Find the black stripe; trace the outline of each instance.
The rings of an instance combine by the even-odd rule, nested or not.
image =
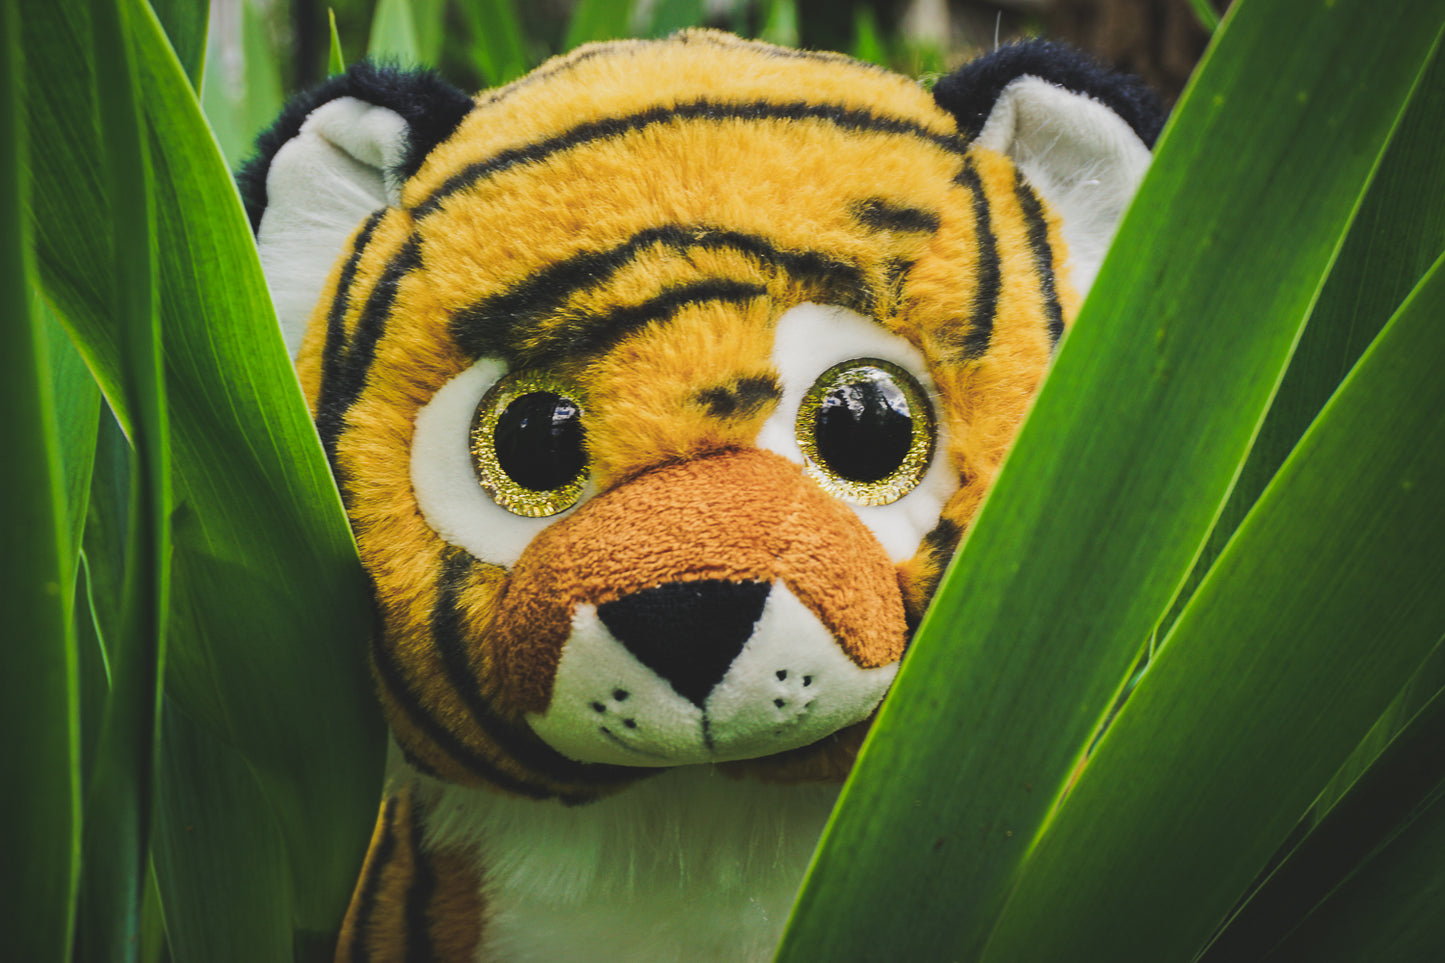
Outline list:
[[[726,278],[713,278],[665,289],[660,295],[639,304],[619,308],[599,318],[589,318],[561,334],[556,352],[587,354],[604,350],[625,336],[650,324],[669,318],[685,307],[708,302],[717,302],[742,305],[767,293],[765,286]]]
[[[413,873],[406,892],[404,915],[406,963],[434,963],[434,951],[428,911],[436,886],[435,873],[424,855],[420,818],[413,814],[410,838],[413,861]]]
[[[776,378],[769,376],[738,377],[731,381],[706,387],[695,392],[692,399],[713,417],[724,419],[739,417],[751,417],[759,413],[768,405],[781,400],[782,392]]]
[[[988,200],[979,177],[970,158],[957,178],[957,182],[971,191],[975,221],[975,240],[977,248],[976,272],[978,280],[969,327],[962,344],[963,359],[974,359],[983,355],[989,348],[1001,289],[1001,269],[997,243],[991,224]]]
[[[627,335],[649,325],[669,318],[685,307],[706,302],[720,302],[740,305],[766,294],[765,286],[724,278],[710,278],[664,289],[662,293],[644,302],[617,308],[603,315],[591,315],[560,320],[540,333],[534,333],[526,344],[496,351],[509,359],[514,366],[546,366],[566,356],[575,357],[605,350]],[[476,345],[462,345],[474,350]]]
[[[520,766],[555,782],[612,785],[638,780],[644,773],[633,767],[578,762],[561,755],[530,731],[513,724],[501,717],[484,697],[470,668],[467,654],[469,633],[461,615],[458,596],[475,561],[465,550],[452,546],[444,553],[432,621],[433,635],[448,680],[487,737]]]
[[[1015,193],[1024,214],[1027,227],[1028,240],[1034,256],[1035,266],[1045,303],[1045,312],[1051,344],[1056,346],[1063,333],[1064,327],[1061,306],[1057,296],[1053,263],[1053,251],[1049,243],[1048,228],[1040,201],[1031,187],[1021,177],[1016,180]]]
[[[966,140],[955,134],[939,134],[914,121],[896,117],[881,116],[870,111],[833,104],[821,104],[798,101],[786,103],[759,101],[735,103],[701,99],[669,106],[661,105],[631,114],[586,122],[558,135],[500,153],[491,158],[467,165],[411,211],[418,221],[436,212],[448,197],[486,178],[520,165],[540,163],[552,155],[590,142],[615,138],[653,126],[682,121],[784,121],[817,120],[847,131],[912,136],[959,155],[966,150]]]
[[[371,857],[358,891],[352,943],[350,953],[350,963],[368,963],[370,917],[374,911],[383,871],[395,855],[396,843],[394,822],[397,803],[396,797],[390,797],[385,800],[381,817],[381,835],[372,850]]]
[[[338,346],[329,365],[323,369],[317,400],[316,426],[343,497],[347,495],[345,480],[336,457],[337,446],[347,413],[364,390],[378,343],[385,330],[402,278],[421,265],[419,241],[412,235],[388,263],[369,294],[349,343],[344,350]]]
[[[558,798],[558,794],[545,787],[522,781],[503,771],[468,747],[423,708],[381,640],[379,633],[373,633],[372,648],[373,665],[387,692],[401,708],[409,721],[457,765],[502,790],[533,799]],[[564,801],[586,802],[590,797],[563,797]]]
[[[962,533],[960,526],[947,518],[940,518],[934,527],[925,534],[920,544],[920,550],[927,553],[930,564],[927,574],[921,578],[918,584],[925,608],[936,592],[948,565],[959,543]],[[922,620],[925,611],[915,611],[905,608],[905,619],[910,638]]]
[[[917,233],[935,233],[941,224],[938,215],[923,209],[894,203],[884,198],[875,197],[857,202],[850,207],[850,213],[860,224],[876,230]]]
[[[554,319],[560,306],[581,289],[600,286],[633,261],[641,250],[656,245],[682,253],[694,250],[734,250],[757,259],[762,265],[779,267],[798,279],[827,286],[833,302],[867,313],[871,311],[872,294],[860,268],[817,251],[780,249],[765,237],[701,225],[666,224],[647,228],[610,249],[581,252],[536,272],[510,289],[487,298],[459,312],[451,321],[452,335],[460,347],[474,356],[502,356],[515,363],[521,362],[518,345],[527,343],[536,325]]]
[[[345,341],[345,316],[350,306],[351,289],[360,260],[365,249],[369,244],[376,228],[386,213],[386,208],[371,213],[354,239],[351,252],[339,277],[336,291],[328,310],[326,339],[323,348],[321,366],[321,383],[331,380]]]

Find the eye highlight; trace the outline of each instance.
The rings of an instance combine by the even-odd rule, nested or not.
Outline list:
[[[817,379],[801,401],[795,424],[796,439],[806,459],[808,473],[833,495],[855,504],[877,506],[897,501],[918,485],[931,463],[936,431],[932,411],[924,389],[912,375],[897,365],[875,358],[858,358],[831,367]]]
[[[506,510],[523,517],[542,517],[560,513],[576,503],[588,476],[580,392],[570,383],[546,372],[520,371],[501,378],[480,400],[470,426],[470,444],[473,466],[480,485]]]

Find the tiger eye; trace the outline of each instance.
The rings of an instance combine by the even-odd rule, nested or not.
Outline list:
[[[543,492],[562,486],[575,479],[585,466],[580,408],[572,400],[550,392],[533,392],[514,399],[500,415],[493,436],[498,463],[511,479],[523,488]]]
[[[479,483],[500,506],[515,514],[533,518],[556,514],[576,503],[587,480],[587,458],[580,391],[563,380],[546,372],[524,371],[507,375],[496,383],[481,400],[471,423],[470,442],[473,465]]]
[[[930,463],[935,439],[935,425],[927,395],[917,379],[901,367],[879,359],[861,358],[835,365],[818,378],[803,399],[796,421],[796,437],[805,457],[809,474],[831,493],[844,500],[863,505],[886,505],[904,496],[920,482]]]
[[[824,395],[815,419],[815,434],[819,458],[836,474],[851,481],[874,483],[886,478],[901,465],[911,446],[913,434],[913,421],[907,397],[886,373],[877,368],[866,367],[850,372],[861,378],[833,388]]]

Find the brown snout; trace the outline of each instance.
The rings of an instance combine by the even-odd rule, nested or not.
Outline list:
[[[807,478],[800,467],[774,453],[749,449],[721,452],[652,469],[595,498],[533,540],[511,572],[498,604],[490,635],[505,689],[522,711],[543,711],[549,702],[552,681],[578,605],[601,605],[637,591],[670,583],[706,580],[781,582],[831,630],[841,649],[860,667],[879,667],[901,658],[906,639],[903,604],[893,563],[858,516]]]

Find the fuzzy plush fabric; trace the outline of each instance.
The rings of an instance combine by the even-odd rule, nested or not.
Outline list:
[[[425,74],[410,99],[398,77],[373,97],[365,68],[287,112],[249,171],[262,255],[376,598],[379,625],[370,650],[379,692],[402,757],[350,915],[341,959],[596,959],[603,937],[622,959],[733,960],[766,956],[837,784],[844,778],[942,572],[988,489],[1148,159],[1136,89],[1050,47],[1006,50],[942,83],[937,98],[901,76],[836,55],[787,50],[702,30],[667,39],[586,46],[462,107]],[[793,792],[808,803],[767,822],[770,855],[740,871],[712,853],[752,838],[745,821],[720,834],[686,817],[701,793],[720,814]],[[716,898],[694,925],[670,925],[684,892]],[[850,439],[877,439],[883,422],[894,454],[847,458]],[[587,866],[574,885],[549,885],[549,867]],[[546,491],[497,475],[530,464]],[[316,299],[303,335],[298,305]]]

